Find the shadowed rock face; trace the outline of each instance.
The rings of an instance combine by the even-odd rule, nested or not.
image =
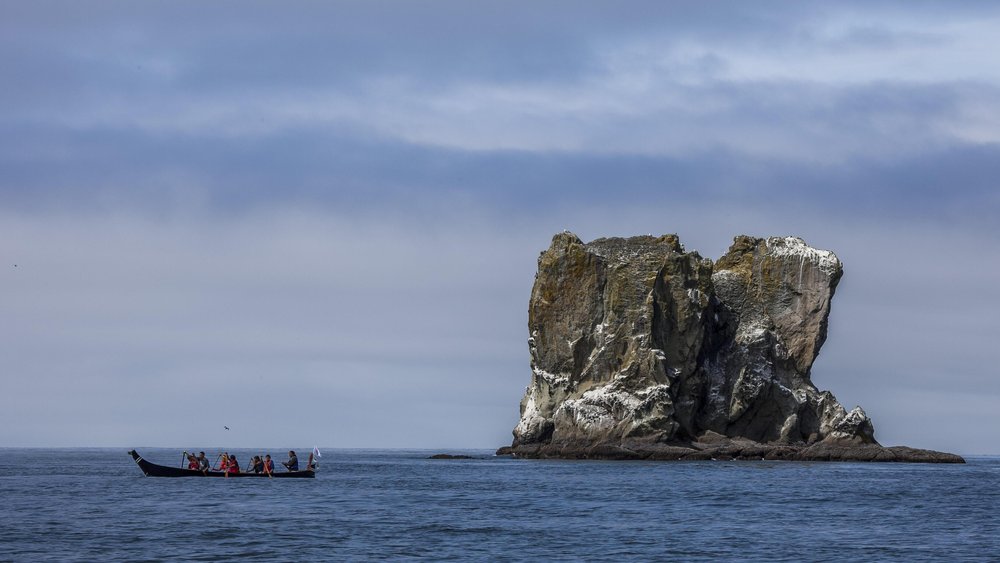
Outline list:
[[[529,343],[532,377],[521,404],[521,418],[514,431],[513,454],[525,456],[685,459],[687,455],[739,458],[746,449],[752,458],[767,457],[755,447],[778,453],[779,459],[903,459],[923,461],[955,461],[924,450],[882,448],[875,440],[872,423],[860,407],[847,412],[828,391],[819,391],[810,380],[810,369],[826,337],[831,300],[844,269],[834,253],[811,248],[800,239],[737,237],[727,254],[715,262],[685,251],[675,235],[599,239],[586,244],[566,231],[555,236],[549,249],[541,254],[529,307]]]

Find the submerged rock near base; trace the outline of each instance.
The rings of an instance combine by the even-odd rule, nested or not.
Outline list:
[[[529,306],[531,380],[521,404],[521,415],[510,451],[515,456],[622,459],[772,459],[963,462],[957,455],[901,447],[887,448],[876,443],[872,422],[859,406],[848,412],[830,392],[818,390],[810,380],[811,367],[826,338],[831,300],[843,272],[841,261],[831,252],[815,249],[796,237],[737,237],[726,255],[714,262],[684,249],[676,235],[599,239],[586,244],[566,231],[555,236],[549,249],[541,254]]]

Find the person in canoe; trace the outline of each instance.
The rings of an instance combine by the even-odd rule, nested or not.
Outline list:
[[[228,474],[238,474],[240,471],[240,467],[237,459],[235,455],[230,455],[229,460],[228,467],[226,472],[228,477]]]
[[[228,452],[223,452],[220,457],[219,465],[216,469],[224,473],[228,472],[229,461],[229,457]]]
[[[297,457],[294,451],[289,451],[288,453],[289,457],[288,461],[281,463],[286,467],[288,471],[298,471],[298,462]]]
[[[258,474],[263,472],[263,465],[264,467],[263,461],[260,456],[254,456],[252,460],[251,459],[251,464],[248,468],[248,472],[251,471]]]
[[[199,470],[199,462],[197,458],[194,454],[187,454],[188,466],[188,470]]]
[[[270,476],[274,471],[273,461],[268,453],[264,458],[263,465],[263,472]]]
[[[203,472],[207,472],[210,468],[210,463],[206,456],[204,451],[200,451],[198,457],[199,466],[198,469]]]

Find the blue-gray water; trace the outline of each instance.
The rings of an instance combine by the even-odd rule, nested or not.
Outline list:
[[[455,461],[428,460],[429,451],[326,451],[316,480],[198,479],[145,478],[123,449],[0,449],[0,560],[213,560],[239,557],[273,561],[295,559],[617,560],[621,559],[744,560],[996,560],[1000,555],[1000,458],[972,458],[967,465],[795,463],[787,462],[585,462],[518,460],[492,457],[488,451],[465,451],[482,459]],[[167,465],[180,463],[177,450],[139,449],[146,459]],[[251,452],[235,450],[245,462]]]

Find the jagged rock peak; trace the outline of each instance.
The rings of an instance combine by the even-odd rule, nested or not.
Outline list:
[[[541,253],[529,304],[529,346],[532,376],[521,403],[521,418],[514,431],[514,454],[576,456],[581,452],[607,451],[648,452],[661,447],[693,446],[714,435],[728,444],[735,440],[793,448],[879,448],[871,421],[859,407],[847,412],[830,392],[820,391],[810,381],[811,366],[826,338],[831,299],[844,270],[834,253],[817,249],[794,237],[736,237],[728,252],[715,263],[685,249],[676,235],[602,238],[586,243],[569,231],[555,235],[548,250]]]

